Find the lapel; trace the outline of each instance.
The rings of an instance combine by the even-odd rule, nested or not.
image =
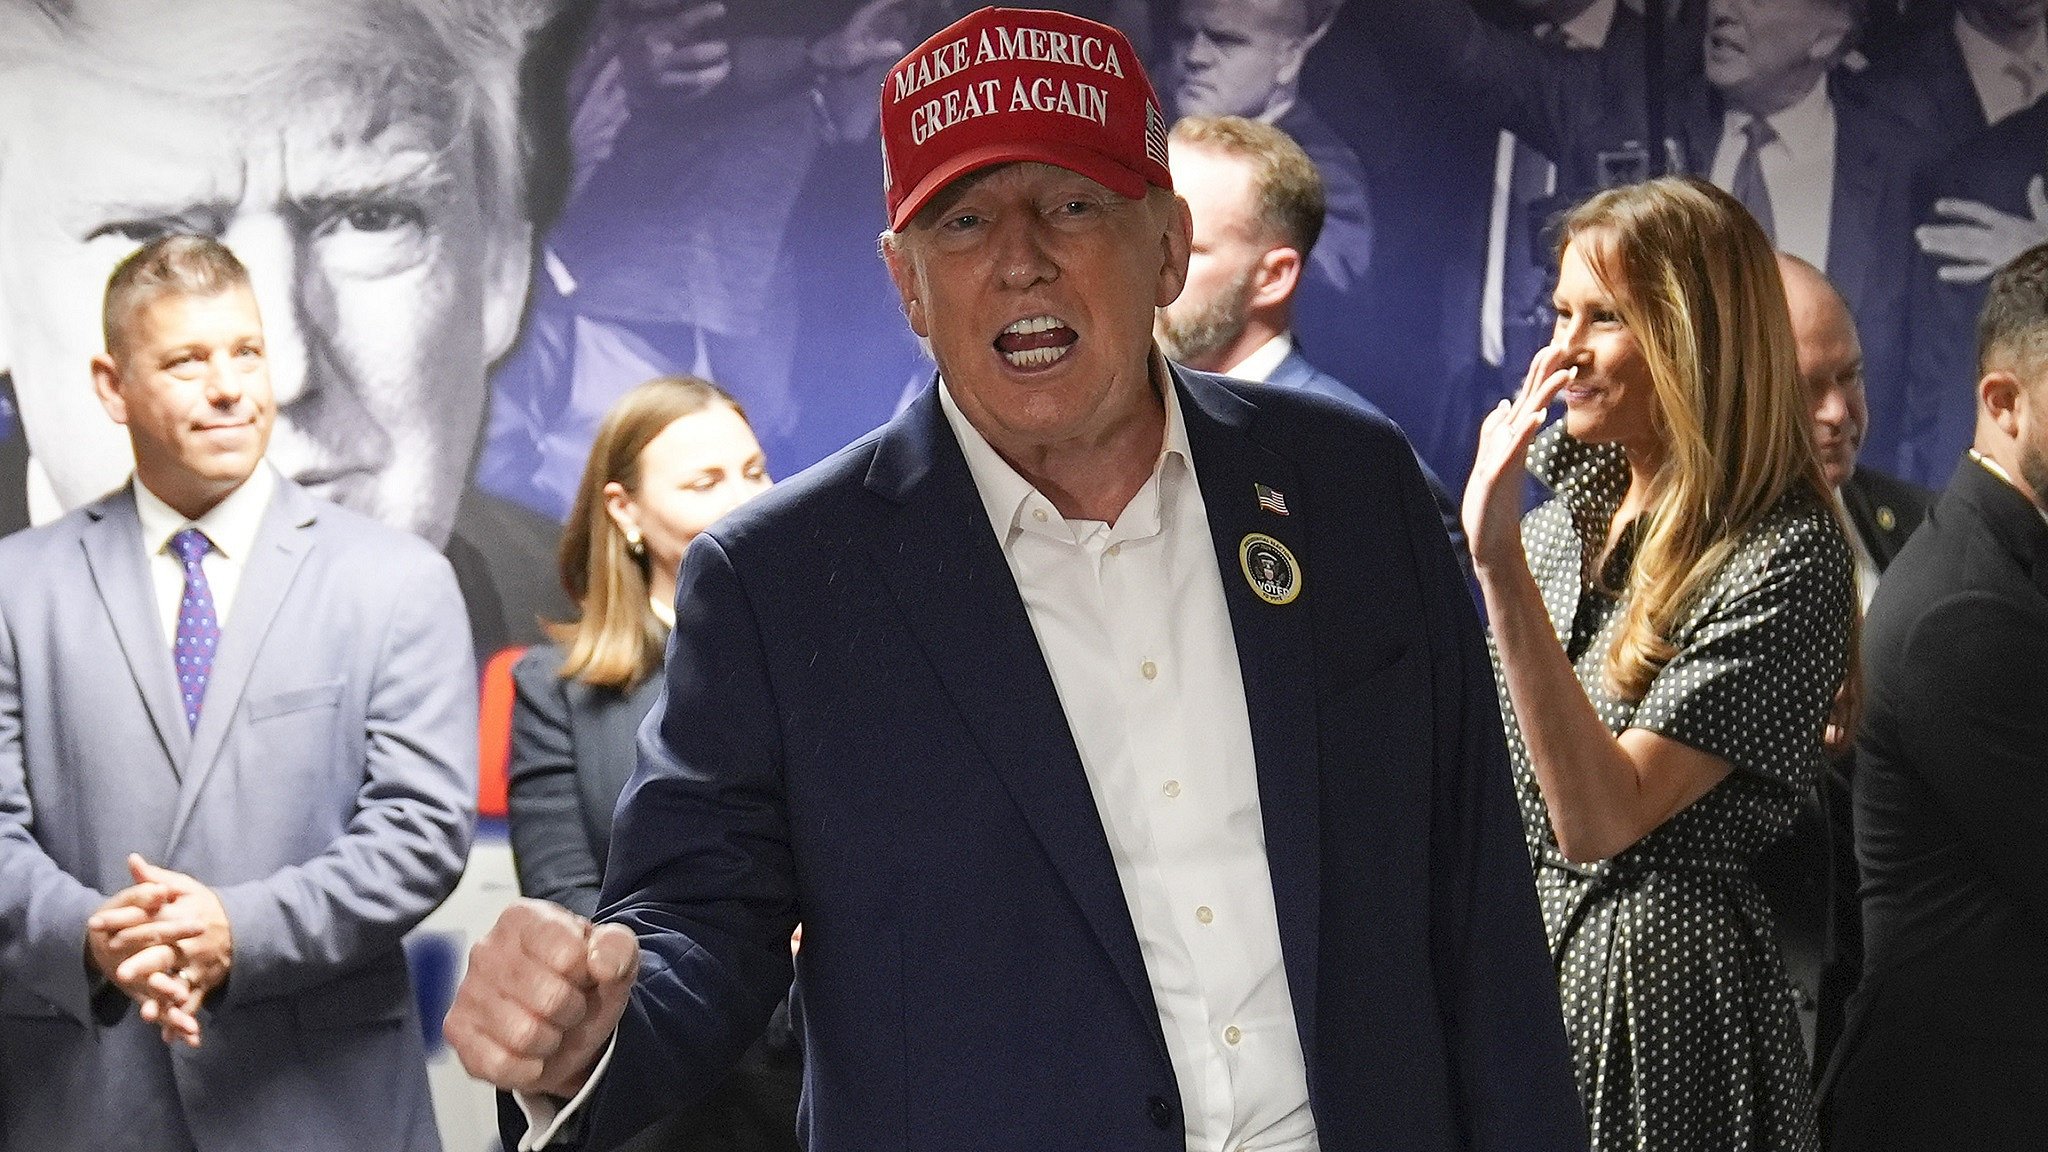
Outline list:
[[[1309,520],[1316,512],[1293,464],[1248,435],[1257,413],[1255,405],[1210,377],[1178,368],[1182,409],[1232,624],[1252,734],[1269,873],[1274,893],[1284,964],[1312,1083],[1316,1061],[1316,1017],[1321,887],[1320,768],[1314,688],[1316,666],[1310,628],[1318,575],[1308,541]],[[1254,531],[1279,540],[1295,558],[1301,593],[1293,603],[1274,606],[1254,593],[1240,558],[1241,541]],[[1291,514],[1283,517],[1262,509],[1257,499],[1258,484],[1280,492]]]
[[[315,505],[297,486],[280,476],[240,579],[209,678],[197,728],[182,771],[179,803],[172,826],[167,852],[174,849],[234,723],[265,638],[313,541],[306,530],[315,520]]]
[[[865,484],[869,490],[897,507],[868,545],[900,611],[967,727],[1129,991],[1154,1024],[1153,1037],[1163,1058],[1166,1050],[1148,977],[1098,810],[1056,691],[1014,580],[933,385],[881,433]]]
[[[132,677],[173,771],[181,775],[192,743],[177,686],[170,647],[163,634],[153,582],[142,550],[140,521],[136,510],[132,487],[127,486],[86,509],[87,521],[80,536],[94,588],[108,615]]]

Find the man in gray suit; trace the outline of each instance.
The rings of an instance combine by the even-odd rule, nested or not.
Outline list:
[[[109,416],[125,427],[137,461],[131,482],[49,524],[0,540],[0,899],[0,1145],[61,1150],[438,1149],[419,1027],[400,939],[450,892],[462,872],[474,820],[476,702],[464,608],[449,564],[420,538],[311,497],[263,461],[275,413],[257,304],[243,265],[211,239],[154,239],[116,268],[105,297],[106,352],[92,360],[93,387]]]

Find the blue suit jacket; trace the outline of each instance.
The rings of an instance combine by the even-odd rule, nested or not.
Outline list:
[[[590,1144],[602,1148],[709,1083],[759,1028],[790,978],[789,931],[801,919],[806,936],[797,968],[809,1060],[803,1125],[811,1152],[1068,1148],[1181,1149],[1181,1106],[1145,968],[1091,790],[1022,601],[934,390],[888,426],[739,511],[695,543],[683,567],[664,698],[641,733],[641,764],[621,799],[604,890],[605,915],[640,934],[643,965],[591,1116]],[[1323,1149],[1584,1149],[1581,1123],[1481,635],[1411,451],[1390,425],[1321,398],[1180,372],[1182,402],[1246,685],[1282,949]],[[1299,560],[1304,591],[1285,607],[1260,601],[1239,569],[1239,540],[1253,530],[1281,539]],[[1288,517],[1260,510],[1255,483],[1283,493]]]
[[[1287,355],[1268,377],[1266,383],[1276,387],[1289,388],[1310,392],[1348,403],[1379,419],[1387,419],[1382,411],[1359,393],[1311,364],[1296,347],[1291,347]],[[1429,487],[1445,532],[1469,583],[1473,580],[1459,504],[1432,469],[1418,457],[1418,462]]]

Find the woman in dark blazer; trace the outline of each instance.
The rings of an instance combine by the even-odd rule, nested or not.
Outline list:
[[[554,643],[534,647],[516,663],[509,797],[510,833],[522,894],[554,901],[585,917],[595,916],[615,803],[634,766],[636,731],[660,693],[662,654],[672,622],[677,571],[689,542],[719,517],[771,485],[761,449],[738,403],[713,385],[691,377],[660,377],[621,396],[599,429],[560,545],[561,579],[580,617],[550,628]],[[718,1152],[795,1150],[795,1107],[801,1083],[801,1055],[784,1006],[729,1078],[705,1100],[644,1132],[633,1147]]]

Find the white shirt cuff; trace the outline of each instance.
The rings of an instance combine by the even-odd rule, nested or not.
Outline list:
[[[515,1152],[536,1152],[552,1143],[559,1131],[580,1111],[607,1068],[616,1045],[616,1032],[580,1089],[567,1103],[558,1106],[553,1097],[537,1093],[513,1092],[514,1100],[526,1118],[527,1128]]]

